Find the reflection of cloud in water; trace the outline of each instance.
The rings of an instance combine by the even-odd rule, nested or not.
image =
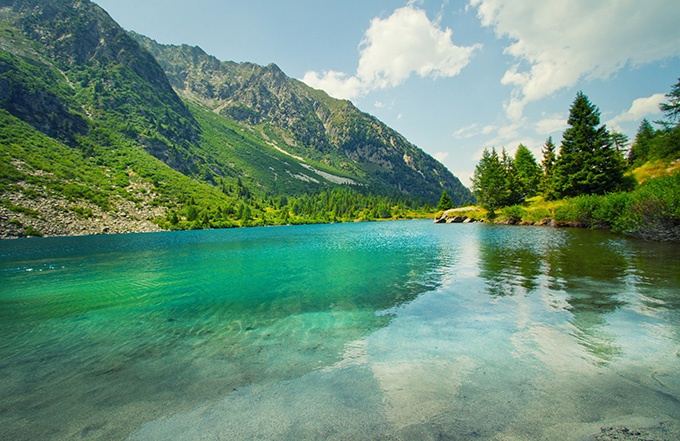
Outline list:
[[[486,293],[493,297],[506,297],[539,296],[547,301],[556,311],[565,310],[570,314],[569,322],[575,326],[572,332],[573,338],[602,363],[608,362],[622,353],[616,342],[616,336],[608,333],[608,318],[613,312],[626,305],[622,292],[622,283],[631,267],[625,248],[606,235],[596,236],[592,232],[552,230],[538,232],[534,229],[510,227],[485,231],[480,238],[480,275],[485,281]]]
[[[208,403],[192,412],[149,423],[131,439],[375,439],[502,439],[506,440],[591,439],[603,426],[622,423],[642,426],[680,419],[680,378],[677,341],[678,324],[676,308],[671,308],[677,286],[655,296],[636,283],[643,279],[651,288],[654,278],[630,277],[631,258],[627,247],[611,246],[611,236],[594,232],[534,229],[493,229],[481,226],[463,226],[466,236],[450,240],[443,234],[439,259],[431,274],[440,281],[431,291],[375,315],[389,323],[344,344],[338,362],[296,378],[249,385],[234,391],[218,403]],[[485,247],[488,234],[498,235]]]

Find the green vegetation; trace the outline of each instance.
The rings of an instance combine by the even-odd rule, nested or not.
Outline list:
[[[437,208],[438,211],[444,211],[453,208],[454,205],[450,197],[446,192],[444,189],[440,198]]]
[[[564,131],[562,143],[552,179],[554,188],[560,197],[570,197],[585,194],[602,194],[626,189],[630,187],[629,182],[624,179],[625,165],[623,155],[614,148],[611,136],[604,125],[600,126],[599,111],[582,92],[579,92],[571,108],[568,123],[569,127]]]
[[[257,177],[257,182],[271,193],[288,195],[303,192],[318,192],[337,185],[339,181],[349,179],[374,193],[398,199],[405,196],[422,204],[434,205],[444,189],[456,206],[473,201],[471,193],[445,167],[374,117],[360,111],[348,101],[334,99],[322,91],[312,89],[301,82],[288,78],[276,65],[260,66],[248,63],[221,62],[197,47],[162,45],[146,37],[131,33],[137,42],[155,56],[174,88],[190,103],[189,107],[202,128],[202,140],[216,139],[215,132],[206,134],[206,122],[226,139],[228,134],[218,126],[228,125],[230,130],[250,137],[249,148],[242,152],[235,143],[228,155],[240,155],[240,161],[228,160],[242,169],[237,171],[240,176]],[[337,177],[330,179],[311,175],[318,183],[291,178],[309,176],[309,167]],[[213,143],[212,153],[219,151],[225,144]],[[205,114],[198,116],[197,109]]]
[[[545,201],[541,198],[537,198],[525,205],[516,205],[504,208],[495,219],[496,222],[515,224],[541,224],[551,220],[556,226],[573,226],[589,228],[605,228],[649,240],[680,242],[680,172],[646,181],[632,192],[622,192],[603,195],[582,195],[557,201]]]
[[[600,126],[599,112],[580,91],[571,108],[568,126],[558,155],[550,137],[543,146],[543,158],[540,169],[526,147],[520,145],[514,159],[509,158],[504,149],[499,157],[495,149],[485,150],[473,176],[473,189],[481,205],[487,210],[486,220],[511,224],[547,224],[609,229],[649,240],[680,242],[680,120],[680,79],[668,95],[668,102],[660,105],[668,120],[659,122],[662,128],[656,131],[646,119],[642,121],[636,137],[625,162],[622,148],[626,143],[625,135],[608,132],[605,126]]]
[[[533,155],[526,146],[520,144],[515,154],[513,165],[516,173],[516,177],[520,191],[524,198],[529,198],[537,195],[542,177],[542,170],[536,161]]]
[[[348,101],[336,100],[285,75],[278,67],[222,62],[190,46],[163,46],[141,36],[123,31],[103,10],[88,0],[27,0],[12,3],[0,19],[0,153],[0,209],[10,218],[2,233],[38,235],[38,225],[49,235],[50,213],[64,214],[74,221],[126,216],[131,206],[141,219],[168,229],[220,228],[244,226],[424,217],[444,191],[457,206],[472,200],[472,194],[442,165],[375,118],[359,111]]]
[[[489,211],[491,217],[493,217],[496,209],[520,203],[525,199],[524,189],[516,170],[514,161],[503,148],[500,157],[493,147],[491,150],[485,149],[481,160],[477,165],[472,179],[473,187],[478,202]]]

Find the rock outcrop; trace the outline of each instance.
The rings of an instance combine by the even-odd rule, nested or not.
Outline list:
[[[0,205],[0,239],[15,238],[34,236],[74,236],[98,234],[113,234],[139,232],[154,232],[163,230],[152,221],[167,215],[167,208],[155,206],[151,203],[152,196],[140,198],[135,202],[117,197],[111,210],[104,210],[95,204],[83,202],[74,203],[64,198],[47,197],[28,198],[21,192],[3,192],[0,196],[0,200],[4,201],[4,205]]]
[[[473,218],[460,214],[460,209],[451,209],[443,212],[434,218],[434,223],[466,223],[477,222],[477,220]]]

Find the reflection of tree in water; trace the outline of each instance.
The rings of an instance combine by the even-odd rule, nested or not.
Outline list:
[[[532,234],[528,228],[512,227],[508,228],[496,228],[483,230],[480,242],[480,276],[485,280],[488,294],[493,297],[524,294],[535,290],[538,285],[537,279],[541,275],[543,267],[543,253],[540,237]]]
[[[638,308],[646,315],[658,316],[663,315],[665,320],[676,325],[670,328],[675,335],[675,340],[680,341],[680,253],[677,244],[634,241],[631,245],[629,260],[631,261],[629,278],[635,289],[639,303]]]
[[[631,263],[622,247],[618,247],[607,233],[579,230],[559,230],[510,227],[489,229],[480,246],[480,275],[486,282],[488,294],[492,296],[525,295],[540,291],[547,290],[550,297],[557,298],[553,305],[561,310],[567,309],[571,314],[570,322],[575,328],[572,335],[588,352],[603,362],[607,362],[620,353],[620,349],[616,344],[614,336],[607,332],[607,316],[625,304],[618,296],[627,289],[626,279]]]
[[[626,257],[625,248],[618,245],[609,234],[591,231],[572,230],[562,245],[549,256],[550,277],[560,285],[567,296],[568,309],[572,315],[571,323],[576,328],[573,335],[587,351],[604,362],[608,362],[621,353],[621,349],[616,344],[614,336],[607,332],[607,316],[619,308],[625,306],[626,302],[621,299],[621,294],[627,290],[626,279],[630,264]]]

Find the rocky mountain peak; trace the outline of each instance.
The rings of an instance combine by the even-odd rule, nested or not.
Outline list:
[[[177,91],[193,100],[201,102],[224,117],[252,126],[263,126],[282,134],[286,144],[286,150],[299,156],[313,159],[344,170],[349,173],[360,173],[370,177],[371,185],[381,189],[436,202],[444,189],[459,203],[471,199],[470,192],[444,166],[371,115],[361,112],[350,102],[331,98],[326,94],[289,77],[274,63],[264,66],[248,63],[220,62],[216,65],[214,58],[197,49],[190,49],[200,55],[192,58],[185,55],[189,49],[183,46],[161,45],[148,38],[135,34],[134,36],[141,45],[155,55]]]

